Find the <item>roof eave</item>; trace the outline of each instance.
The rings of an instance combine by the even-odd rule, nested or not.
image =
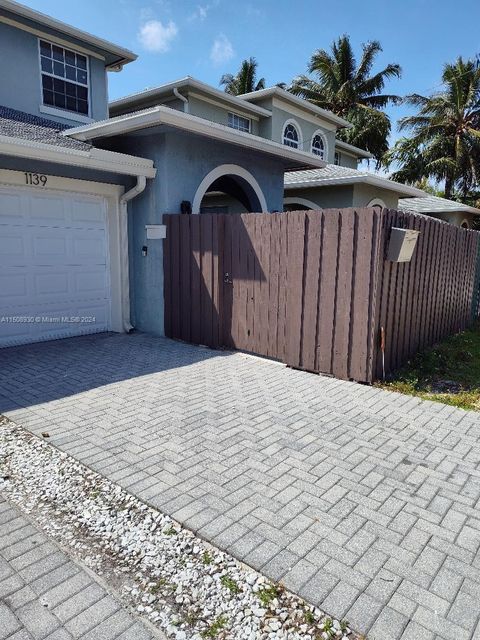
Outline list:
[[[352,124],[343,118],[327,110],[312,104],[305,100],[296,96],[293,94],[278,87],[272,87],[240,95],[238,97],[248,102],[252,101],[254,98],[259,99],[273,95],[297,105],[318,116],[337,125],[338,128],[351,128]]]
[[[373,176],[350,176],[348,177],[329,178],[318,180],[308,180],[284,185],[285,190],[294,189],[312,188],[316,187],[341,185],[362,184],[367,184],[402,194],[408,194],[412,197],[418,197],[420,198],[427,197],[427,194],[416,188]]]
[[[326,166],[326,162],[311,154],[277,143],[265,138],[246,133],[182,112],[162,106],[157,106],[140,113],[129,114],[89,125],[64,130],[63,135],[75,138],[83,141],[123,134],[155,126],[165,125],[186,130],[194,134],[202,135],[279,157],[285,159],[287,168],[322,168]]]
[[[106,68],[112,68],[121,67],[125,64],[135,61],[138,56],[131,51],[92,34],[76,28],[43,13],[30,8],[13,0],[0,0],[0,7],[13,14],[27,19],[79,40],[93,46],[118,58],[115,62],[109,63]]]
[[[109,103],[109,109],[114,110],[121,107],[126,107],[134,105],[150,98],[154,99],[157,96],[162,96],[175,88],[179,89],[184,87],[197,89],[213,96],[220,101],[221,99],[228,104],[236,105],[239,110],[243,110],[262,117],[271,117],[271,111],[253,104],[209,86],[209,85],[187,75],[185,78],[170,82],[163,85],[142,91],[114,100]]]
[[[142,175],[148,178],[155,177],[156,171],[151,160],[145,158],[93,148],[88,151],[66,147],[58,147],[54,145],[20,138],[0,135],[0,154],[21,158],[25,158],[62,164],[119,174],[134,176]]]

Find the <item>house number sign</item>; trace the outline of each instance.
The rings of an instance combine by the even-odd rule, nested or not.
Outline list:
[[[32,186],[42,186],[42,187],[46,186],[48,179],[47,175],[36,173],[25,172],[25,184]]]

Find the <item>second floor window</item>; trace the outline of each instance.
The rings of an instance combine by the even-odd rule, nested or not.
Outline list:
[[[234,113],[228,113],[228,126],[234,129],[245,132],[250,133],[250,121],[248,118],[240,116]]]
[[[334,155],[334,164],[336,165],[340,165],[341,159],[341,157],[340,152],[336,151]]]
[[[89,112],[88,101],[89,96],[88,73],[88,61],[86,56],[40,39],[40,58],[43,105],[75,112],[87,116]]]
[[[299,148],[299,136],[298,132],[296,128],[293,124],[289,123],[284,127],[283,138],[283,144],[295,148]]]
[[[322,159],[326,158],[325,157],[325,140],[321,134],[315,134],[312,139],[311,149],[312,153],[318,156]]]

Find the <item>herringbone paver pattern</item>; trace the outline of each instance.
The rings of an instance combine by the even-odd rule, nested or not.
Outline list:
[[[221,353],[139,334],[128,336],[103,335],[3,350],[0,374],[0,409],[35,432],[48,430],[53,443],[177,519],[207,539],[339,617],[345,616],[355,628],[378,640],[480,639],[480,464],[480,415],[355,384],[287,369],[283,365],[239,354]]]
[[[61,551],[41,532],[33,526],[18,510],[7,503],[0,494],[0,640],[153,640],[155,636],[125,610],[120,603]]]

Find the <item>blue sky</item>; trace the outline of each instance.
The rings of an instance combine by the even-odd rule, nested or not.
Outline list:
[[[31,7],[133,50],[140,58],[118,74],[109,74],[111,99],[185,76],[190,75],[216,86],[222,73],[236,71],[242,59],[254,55],[259,63],[259,73],[266,78],[268,86],[280,81],[289,82],[296,74],[305,72],[309,56],[316,48],[328,48],[333,39],[347,32],[358,51],[361,43],[373,39],[379,39],[384,50],[378,60],[378,66],[391,62],[398,62],[403,68],[402,80],[389,82],[387,91],[403,95],[410,92],[427,93],[438,90],[442,65],[460,55],[467,57],[480,53],[479,31],[480,7],[478,0],[372,0],[336,0],[329,2],[314,0],[265,0],[238,2],[227,0],[83,0],[79,3],[55,0],[23,0]],[[389,109],[394,121],[406,111],[404,107]]]

